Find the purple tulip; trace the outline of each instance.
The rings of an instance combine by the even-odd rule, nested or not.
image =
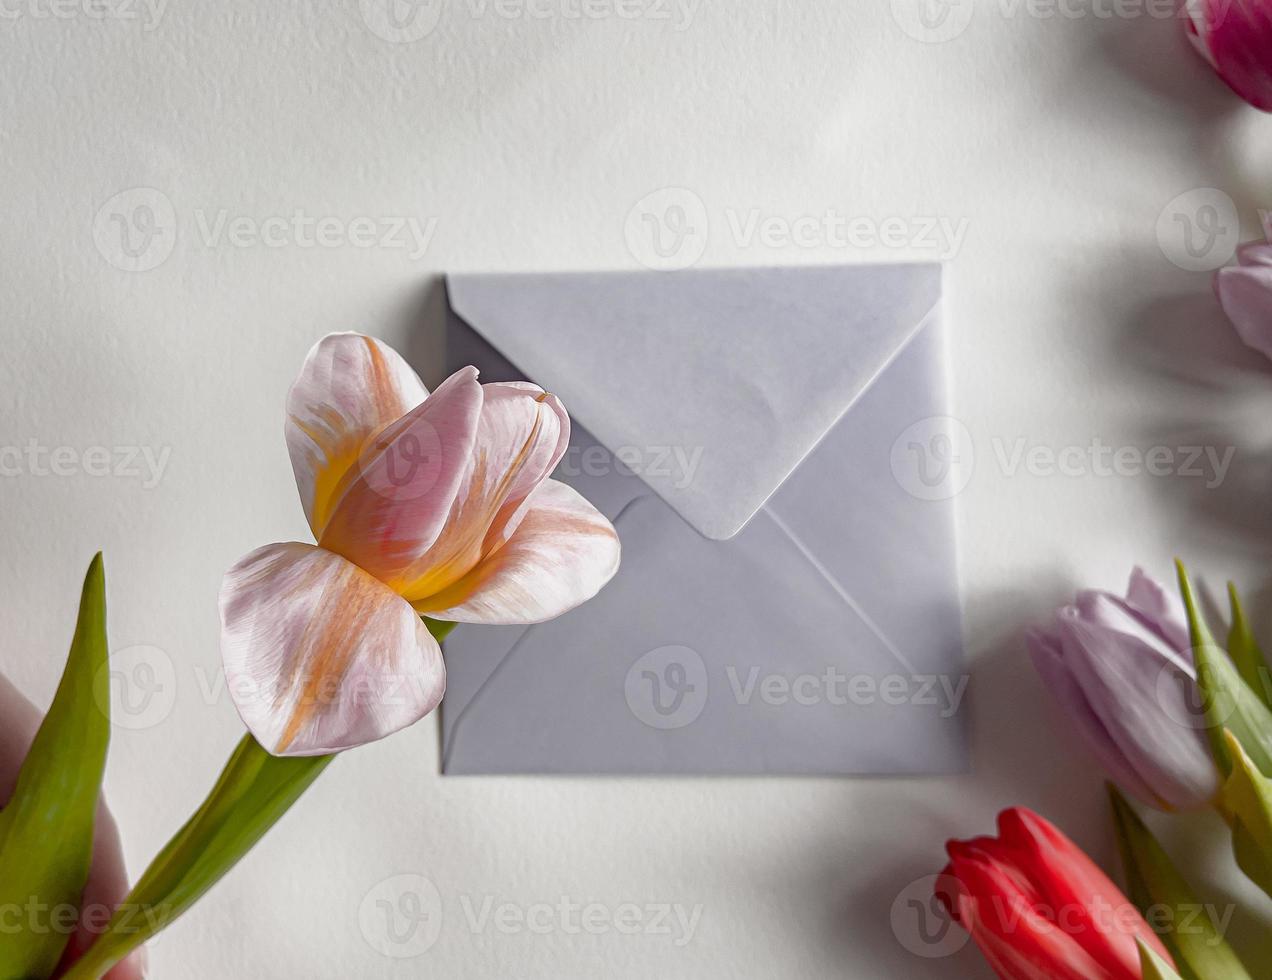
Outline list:
[[[1265,220],[1268,241],[1252,242],[1241,247],[1238,254],[1239,264],[1220,269],[1215,277],[1215,289],[1221,304],[1234,325],[1243,342],[1267,356],[1272,358],[1272,215]]]
[[[1205,737],[1187,628],[1178,599],[1137,567],[1132,573],[1126,599],[1101,591],[1080,591],[1074,603],[1057,611],[1054,628],[1028,630],[1027,643],[1036,668],[1055,698],[1083,734],[1110,776],[1127,792],[1158,809],[1177,810],[1206,806],[1219,789],[1219,776]]]

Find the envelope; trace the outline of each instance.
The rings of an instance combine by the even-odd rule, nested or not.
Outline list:
[[[558,274],[448,276],[448,367],[476,364],[484,381],[531,380],[560,396],[574,421],[571,444],[557,472],[613,520],[624,549],[620,571],[594,600],[552,622],[526,627],[460,627],[444,643],[448,683],[441,709],[443,771],[452,774],[914,774],[959,772],[967,767],[966,688],[953,506],[969,459],[951,426],[942,319],[942,269],[933,263],[826,267]]]

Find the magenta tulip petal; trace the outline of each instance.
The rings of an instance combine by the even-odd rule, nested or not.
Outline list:
[[[523,516],[528,497],[553,471],[569,443],[569,419],[557,398],[534,385],[523,384],[485,384],[471,463],[461,480],[447,522],[436,542],[409,566],[396,573],[392,584],[409,602],[421,601],[452,586],[507,540]]]
[[[446,380],[422,404],[379,434],[361,455],[356,476],[350,482],[319,541],[320,546],[345,557],[401,594],[408,572],[443,534],[459,491],[472,468],[474,445],[482,410],[483,393],[475,368],[465,367]]]
[[[310,544],[272,544],[247,555],[226,574],[221,591],[222,651],[228,688],[247,727],[264,748],[276,755],[312,755],[336,752],[379,739],[414,723],[438,705],[444,689],[444,669],[439,646],[410,605],[380,582],[341,557]]]
[[[548,479],[530,496],[525,516],[508,542],[448,589],[415,604],[418,612],[446,621],[497,624],[528,624],[546,621],[569,611],[594,596],[617,571],[620,555],[619,540],[610,522],[570,486]]]
[[[1252,105],[1265,111],[1272,111],[1272,12],[1267,3],[1260,0],[1191,0],[1185,5],[1189,14],[1188,33],[1196,48],[1235,92]]]
[[[1026,630],[1026,644],[1038,674],[1054,699],[1087,743],[1105,771],[1126,791],[1145,803],[1160,808],[1164,802],[1126,760],[1109,731],[1088,701],[1080,685],[1066,666],[1059,636],[1039,629]]]
[[[419,405],[428,394],[417,375],[394,350],[376,339],[357,334],[347,333],[328,335],[310,350],[298,379],[289,392],[287,405],[286,440],[305,513],[316,539],[320,539],[328,521],[369,438]]]
[[[1272,265],[1255,264],[1240,266],[1233,266],[1222,269],[1216,274],[1215,285],[1220,302],[1243,342],[1268,357],[1272,357]]]
[[[1089,621],[1073,606],[1058,613],[1059,634],[1066,664],[1121,755],[1168,809],[1183,809],[1206,805],[1218,790],[1218,777],[1199,717],[1189,701],[1195,694],[1195,676],[1189,666],[1181,664],[1177,655],[1166,657],[1141,635],[1119,632]]]

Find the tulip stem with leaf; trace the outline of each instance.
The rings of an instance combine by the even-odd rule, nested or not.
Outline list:
[[[1238,667],[1216,643],[1200,611],[1193,587],[1182,561],[1177,567],[1198,669],[1198,683],[1202,697],[1206,727],[1216,762],[1224,778],[1216,806],[1232,828],[1234,856],[1242,872],[1272,896],[1272,778],[1272,712],[1257,691],[1243,676],[1260,677],[1263,671],[1262,657],[1249,635],[1238,601],[1234,606],[1233,634],[1242,650],[1240,655],[1244,668]]]
[[[249,732],[239,743],[214,787],[201,806],[148,867],[102,935],[83,958],[64,976],[64,980],[94,980],[181,915],[241,860],[323,772],[336,756],[276,757],[266,752]],[[425,625],[440,643],[454,628],[454,624],[425,619]],[[137,909],[149,913],[138,917]]]
[[[1127,882],[1127,895],[1146,918],[1156,918],[1159,913],[1166,913],[1168,926],[1160,936],[1187,980],[1252,980],[1251,976],[1208,915],[1196,915],[1204,906],[1139,816],[1116,788],[1110,785],[1109,789],[1119,850]]]
[[[110,735],[109,701],[100,686],[108,679],[104,567],[100,553],[91,562],[83,586],[77,623],[63,674],[51,706],[23,762],[12,797],[0,812],[0,908],[21,909],[36,901],[45,909],[78,908],[89,874],[97,809]],[[42,978],[51,975],[62,956],[71,933],[54,928],[26,930],[5,936],[0,945],[0,977]]]
[[[1228,591],[1231,614],[1231,624],[1228,640],[1228,651],[1240,676],[1268,707],[1272,709],[1272,680],[1266,659],[1250,627],[1235,583],[1228,582]]]

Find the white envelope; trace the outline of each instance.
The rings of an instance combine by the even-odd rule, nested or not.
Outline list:
[[[444,644],[449,686],[442,706],[443,770],[449,773],[928,773],[961,771],[967,764],[963,704],[966,691],[953,510],[960,479],[958,442],[951,437],[941,312],[942,274],[935,264],[635,273],[450,276],[449,367],[475,363],[484,381],[529,379],[560,395],[575,424],[571,447],[557,473],[613,519],[623,544],[623,567],[597,599],[555,621],[531,627],[460,627]]]

